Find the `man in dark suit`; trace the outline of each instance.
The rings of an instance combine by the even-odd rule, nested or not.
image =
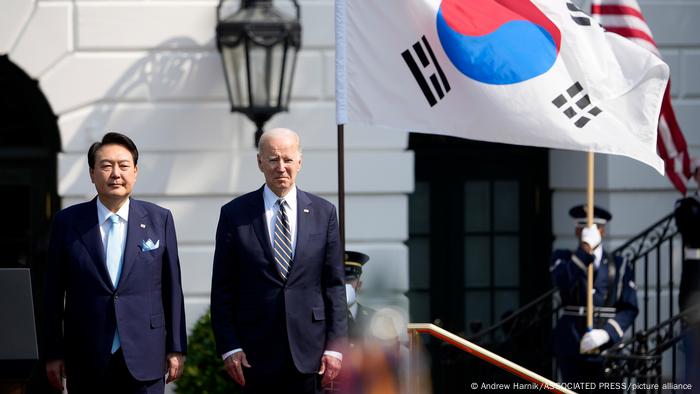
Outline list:
[[[46,368],[49,380],[55,389],[62,390],[65,376],[69,394],[86,393],[163,393],[167,367],[168,383],[180,377],[186,346],[185,316],[175,229],[171,212],[156,205],[129,198],[137,176],[138,151],[132,140],[119,133],[106,133],[101,142],[93,143],[88,152],[89,175],[98,195],[90,201],[69,207],[59,212],[54,219],[50,242],[45,294],[45,314]]]
[[[563,306],[563,312],[557,324],[554,341],[555,353],[557,357],[563,382],[601,382],[605,380],[602,357],[596,353],[619,342],[633,322],[638,313],[636,286],[634,282],[634,267],[620,256],[611,256],[603,250],[602,239],[605,234],[605,225],[613,217],[608,211],[594,206],[594,225],[586,226],[586,205],[579,205],[572,208],[569,213],[576,223],[576,235],[579,240],[578,248],[574,251],[561,249],[554,251],[550,268],[554,284],[558,287]],[[594,264],[593,303],[593,329],[587,330],[586,321],[587,267]]]
[[[217,230],[211,296],[211,314],[217,349],[223,358],[226,370],[233,379],[251,393],[289,392],[294,393],[318,393],[324,385],[337,376],[342,362],[341,350],[347,331],[347,309],[336,211],[331,203],[296,188],[295,179],[301,167],[302,157],[298,135],[289,129],[274,129],[264,133],[260,139],[257,163],[265,178],[265,185],[257,190],[237,198],[222,207]]]

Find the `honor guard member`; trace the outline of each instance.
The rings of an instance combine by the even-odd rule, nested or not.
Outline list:
[[[682,236],[684,251],[684,256],[679,293],[679,306],[681,311],[685,311],[684,327],[687,331],[684,335],[683,340],[685,348],[686,374],[685,383],[691,383],[695,386],[700,385],[700,378],[695,371],[700,359],[700,307],[697,307],[700,303],[700,195],[698,191],[676,202],[674,214],[677,227]],[[692,170],[695,181],[700,185],[700,158],[696,158],[692,164]]]
[[[613,216],[607,211],[598,207],[594,208],[594,223],[590,227],[586,226],[586,205],[572,207],[569,213],[576,223],[576,235],[580,242],[576,251],[556,250],[553,254],[550,269],[554,284],[558,287],[563,307],[563,313],[558,322],[555,332],[554,352],[557,357],[562,379],[566,382],[599,382],[604,380],[603,358],[596,353],[617,343],[638,314],[637,299],[633,266],[619,256],[613,256],[605,252],[601,241],[605,233],[605,225]],[[588,264],[594,264],[593,300],[594,308],[594,328],[589,331],[586,326],[587,278],[587,268]]]
[[[361,277],[363,265],[369,261],[369,256],[360,252],[350,251],[345,251],[344,258],[347,303],[348,305],[348,335],[350,346],[355,346],[364,336],[366,330],[375,311],[371,308],[362,305],[357,302],[357,293],[361,288],[362,284]]]
[[[338,378],[324,388],[326,394],[341,392],[347,394],[358,394],[364,392],[363,368],[366,368],[363,360],[366,331],[375,312],[373,309],[363,306],[357,302],[357,293],[362,285],[361,277],[363,265],[369,260],[369,256],[360,252],[350,251],[344,251],[344,268],[346,288],[346,298],[348,309],[348,344],[349,348],[346,352],[345,362]]]
[[[700,300],[700,195],[697,190],[695,193],[676,202],[674,214],[677,227],[682,236],[684,249],[684,259],[682,269],[679,298],[679,304],[681,312],[693,306],[697,305]],[[700,185],[700,158],[696,158],[693,163],[693,175],[696,182]]]

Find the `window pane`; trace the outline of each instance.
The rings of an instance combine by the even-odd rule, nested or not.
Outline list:
[[[419,291],[410,291],[408,294],[409,299],[410,317],[410,322],[431,322],[430,315],[430,293],[426,291],[425,292]]]
[[[249,51],[250,73],[250,79],[252,96],[251,99],[255,105],[265,107],[271,106],[270,88],[271,84],[272,76],[266,73],[270,68],[272,61],[272,52],[270,48],[261,47],[256,45],[251,45]]]
[[[426,234],[430,232],[430,193],[429,184],[426,182],[416,182],[414,192],[409,197],[409,230],[411,234]]]
[[[494,282],[496,286],[519,286],[519,238],[516,236],[496,236],[494,239],[494,271],[495,273]]]
[[[489,182],[481,181],[472,181],[464,183],[464,227],[465,231],[478,232],[490,231],[491,227],[490,218],[490,197]]]
[[[476,332],[487,327],[491,324],[490,312],[491,308],[491,299],[488,291],[473,291],[465,291],[464,299],[465,307],[465,321],[466,331],[469,333],[474,333],[473,326],[476,323],[480,322],[482,327],[476,328]]]
[[[497,290],[495,293],[495,305],[496,321],[499,321],[506,317],[506,312],[510,311],[511,313],[517,310],[519,306],[519,296],[517,291],[513,290]]]
[[[409,271],[409,285],[411,289],[428,289],[430,286],[430,245],[428,237],[413,236],[407,243],[409,250]]]
[[[490,238],[486,236],[468,236],[464,238],[464,285],[470,287],[486,287],[490,285],[490,267],[491,263],[490,248]]]
[[[497,231],[519,231],[519,185],[517,181],[498,181],[494,183],[494,229]]]
[[[231,87],[232,100],[234,105],[240,107],[246,107],[250,105],[250,99],[247,78],[245,61],[244,44],[236,47],[223,46],[222,56],[226,59],[225,64],[230,65],[226,67],[226,74],[229,86]]]
[[[494,295],[495,309],[494,323],[502,320],[516,311],[519,306],[519,297],[517,291],[509,290],[499,290],[501,291],[496,291]],[[495,333],[498,340],[504,340],[504,333],[501,329]]]

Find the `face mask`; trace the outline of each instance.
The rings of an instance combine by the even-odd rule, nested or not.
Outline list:
[[[354,288],[350,284],[346,284],[346,298],[347,304],[348,306],[352,306],[356,301],[356,293]]]

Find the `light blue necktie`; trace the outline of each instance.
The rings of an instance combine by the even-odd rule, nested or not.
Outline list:
[[[115,213],[108,217],[111,222],[107,237],[106,258],[106,263],[111,280],[116,289],[119,278],[121,269],[122,250],[120,238],[119,218]],[[111,349],[111,352],[114,353],[120,348],[120,342],[118,330],[116,328]]]

